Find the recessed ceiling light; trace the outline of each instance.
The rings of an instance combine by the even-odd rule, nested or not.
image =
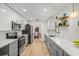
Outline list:
[[[44,12],[48,11],[46,10],[48,9],[44,9]]]
[[[25,12],[28,10],[24,9],[22,10]]]

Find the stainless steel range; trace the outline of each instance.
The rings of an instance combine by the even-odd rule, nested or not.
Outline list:
[[[24,36],[20,36],[22,37],[18,38],[18,51],[20,56],[24,50],[25,46],[24,43],[25,45],[25,37]]]
[[[25,46],[25,37],[23,36],[17,36],[17,32],[11,32],[13,33],[9,32],[11,33],[6,33],[6,39],[17,39],[18,41],[18,55],[21,55],[25,47],[24,44]]]

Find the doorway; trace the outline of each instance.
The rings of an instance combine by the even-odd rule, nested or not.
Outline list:
[[[35,27],[34,32],[34,38],[41,38],[41,36],[40,27]]]

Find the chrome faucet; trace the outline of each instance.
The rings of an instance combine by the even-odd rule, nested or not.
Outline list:
[[[58,21],[55,21],[55,35],[60,33],[59,29],[59,25],[56,23],[60,20],[56,20]]]

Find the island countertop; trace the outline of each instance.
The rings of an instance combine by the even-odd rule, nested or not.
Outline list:
[[[69,40],[61,37],[62,36],[50,37],[49,34],[45,33],[46,36],[50,38],[49,39],[53,41],[55,43],[67,53],[71,56],[79,56],[79,48],[75,47],[72,41]]]
[[[1,41],[0,42],[0,48],[1,48],[15,41],[17,41],[17,39],[5,39]]]

